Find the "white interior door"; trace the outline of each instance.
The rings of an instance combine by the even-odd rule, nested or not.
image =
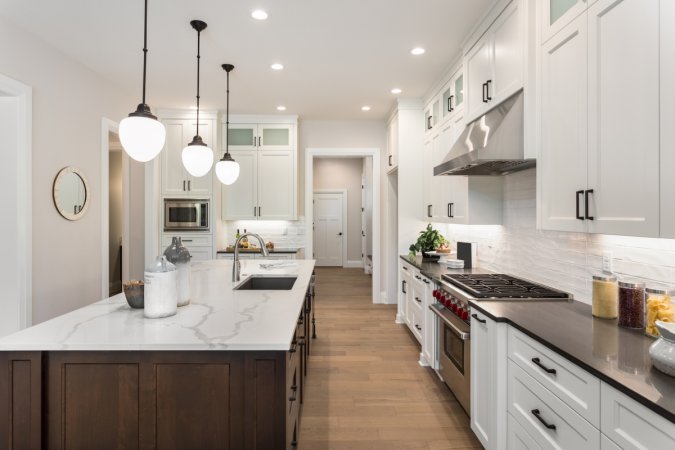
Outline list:
[[[343,193],[314,193],[314,231],[313,235],[314,253],[314,257],[317,266],[343,266],[343,219],[344,197]]]
[[[368,252],[367,249],[367,236],[368,228],[367,224],[366,203],[366,197],[367,197],[365,188],[367,181],[365,173],[365,160],[364,163],[364,172],[362,173],[361,186],[361,252],[361,256],[363,267],[367,267],[366,261]]]
[[[15,262],[19,260],[18,247],[18,222],[15,215],[13,220],[4,220],[0,222],[0,233],[5,239],[4,248],[5,256],[0,264],[0,278],[3,288],[3,294],[0,298],[0,337],[13,333],[21,329],[20,280],[19,267]],[[17,162],[19,103],[15,97],[3,97],[0,91],[0,150],[3,161],[0,171],[0,193],[2,193],[2,201],[6,211],[18,211],[16,191],[17,187]]]

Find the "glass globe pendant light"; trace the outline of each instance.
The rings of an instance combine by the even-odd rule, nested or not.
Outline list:
[[[240,172],[240,166],[232,157],[229,152],[229,74],[235,67],[231,64],[222,64],[222,68],[227,72],[227,90],[226,119],[226,129],[225,133],[226,148],[226,152],[221,160],[217,162],[215,169],[216,175],[220,182],[226,185],[232,185],[237,179]]]
[[[182,151],[181,155],[183,164],[186,170],[194,177],[201,177],[207,174],[212,167],[214,157],[212,149],[208,147],[199,134],[199,127],[200,79],[200,38],[201,32],[207,27],[206,23],[200,20],[193,20],[189,23],[197,31],[198,37],[197,68],[197,117],[196,134],[193,139]]]
[[[144,21],[143,76],[142,99],[142,103],[138,105],[136,110],[130,114],[120,122],[119,129],[119,135],[121,144],[128,155],[133,159],[140,162],[150,161],[157,156],[164,146],[166,134],[164,126],[151,112],[150,108],[146,103],[146,77],[147,55],[147,13],[148,1],[145,0]]]

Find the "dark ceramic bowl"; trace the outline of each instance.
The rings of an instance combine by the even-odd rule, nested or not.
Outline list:
[[[440,259],[440,255],[438,254],[430,254],[426,252],[422,252],[423,258],[423,260],[432,261],[436,261]]]
[[[131,308],[142,309],[144,308],[144,286],[143,282],[131,282],[123,285],[123,289],[126,299],[128,303]]]

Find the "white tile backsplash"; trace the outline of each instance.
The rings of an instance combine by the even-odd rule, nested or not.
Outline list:
[[[495,271],[513,274],[571,292],[578,301],[591,303],[591,274],[602,271],[602,252],[611,251],[613,255],[614,272],[620,277],[643,279],[647,284],[675,284],[675,240],[536,230],[536,169],[531,169],[506,176],[504,186],[504,214],[502,226],[469,226],[442,224],[433,224],[440,230],[445,230],[445,236],[452,241],[469,241],[478,243],[478,257],[480,266]]]
[[[305,222],[304,217],[300,217],[298,221],[288,221],[266,220],[260,221],[252,220],[230,221],[222,222],[222,231],[226,237],[225,242],[228,246],[234,244],[237,228],[243,234],[245,228],[249,232],[258,233],[266,242],[272,241],[276,247],[281,248],[293,247],[300,248],[305,248]]]

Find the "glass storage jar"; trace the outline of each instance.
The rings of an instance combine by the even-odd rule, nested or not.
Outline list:
[[[592,276],[592,316],[607,319],[614,319],[618,317],[618,288],[617,277],[612,274],[597,274]]]
[[[660,334],[656,326],[656,321],[671,322],[675,322],[675,289],[670,287],[650,287],[645,290],[646,294],[645,311],[645,333],[650,336],[659,338]]]
[[[627,328],[644,329],[645,284],[643,282],[635,281],[619,281],[619,318],[618,325]]]

